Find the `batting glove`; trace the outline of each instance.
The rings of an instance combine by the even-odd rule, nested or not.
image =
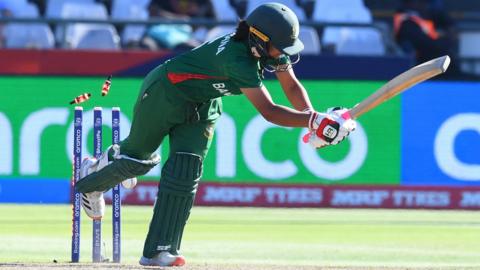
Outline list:
[[[347,109],[339,107],[333,107],[335,108],[330,108],[324,113],[312,112],[309,122],[309,129],[312,131],[303,138],[304,142],[308,143],[315,148],[321,148],[330,145],[336,145],[347,137],[356,127],[356,122],[352,119],[343,119],[341,115],[348,111]]]

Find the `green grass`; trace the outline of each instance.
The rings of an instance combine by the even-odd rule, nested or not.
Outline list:
[[[480,213],[472,211],[378,210],[304,209],[224,208],[195,207],[184,235],[182,251],[190,263],[302,265],[376,267],[452,267],[456,269],[463,267],[480,267]],[[15,262],[66,262],[70,259],[71,225],[71,207],[67,205],[24,205],[0,204],[0,263]],[[152,207],[140,207],[128,206],[122,208],[122,261],[126,263],[136,263],[141,255],[144,240],[152,211]],[[91,242],[92,224],[82,212],[82,226],[81,261],[87,262],[91,261]],[[103,233],[107,254],[111,259],[111,212],[108,207]]]

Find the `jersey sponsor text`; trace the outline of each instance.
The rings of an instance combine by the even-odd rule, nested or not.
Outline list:
[[[232,94],[229,90],[225,88],[227,86],[223,83],[215,83],[211,85],[213,86],[213,87],[222,94],[225,95],[232,95]]]
[[[220,44],[217,49],[216,55],[217,55],[222,52],[225,48],[226,45],[229,41],[231,36],[229,35],[225,36],[221,41]]]

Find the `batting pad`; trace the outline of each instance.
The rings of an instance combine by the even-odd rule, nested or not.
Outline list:
[[[85,193],[97,191],[107,191],[123,181],[127,179],[146,174],[149,171],[160,162],[160,158],[156,156],[152,155],[152,159],[143,161],[130,158],[124,158],[127,156],[122,155],[120,159],[115,159],[106,166],[98,171],[90,174],[76,182],[75,188],[78,192]]]
[[[144,257],[151,258],[162,251],[169,251],[173,254],[178,254],[179,249],[184,228],[189,216],[202,172],[202,161],[200,156],[189,153],[178,152],[171,156],[164,165],[158,191],[157,199],[154,208],[154,212],[145,244],[143,254]]]

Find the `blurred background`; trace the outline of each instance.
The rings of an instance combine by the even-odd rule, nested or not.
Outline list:
[[[295,11],[301,23],[300,38],[306,46],[294,70],[309,92],[318,111],[337,105],[351,107],[395,76],[420,62],[447,54],[452,57],[453,63],[446,74],[424,83],[380,106],[360,119],[358,129],[345,144],[316,151],[300,142],[304,130],[283,128],[266,123],[243,97],[224,98],[225,112],[219,122],[213,147],[205,163],[205,174],[197,199],[198,205],[314,207],[452,208],[480,209],[480,160],[476,150],[480,149],[480,114],[478,84],[480,67],[480,2],[461,0],[378,1],[372,0],[278,0]],[[252,0],[0,0],[0,166],[0,203],[68,203],[70,199],[73,107],[67,103],[80,94],[90,92],[93,96],[85,103],[84,156],[91,154],[91,109],[97,105],[105,108],[104,148],[110,144],[108,109],[119,105],[122,109],[122,138],[128,134],[133,104],[143,77],[151,68],[184,51],[234,30],[236,23],[257,6],[268,1]],[[124,203],[152,205],[161,165],[142,178],[138,188],[124,193]],[[268,76],[266,83],[277,103],[288,104],[277,82]],[[100,97],[101,86],[108,75],[113,75],[111,93],[105,97]],[[168,149],[168,139],[158,151],[164,155]]]

